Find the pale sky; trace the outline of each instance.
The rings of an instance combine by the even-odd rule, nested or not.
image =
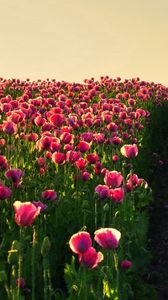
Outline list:
[[[86,78],[94,77],[98,79],[102,76],[108,75],[112,78],[119,76],[123,79],[128,79],[139,76],[141,80],[152,81],[168,85],[168,0],[0,0],[0,77],[26,79],[27,77],[32,80],[48,78],[73,82],[81,82]]]

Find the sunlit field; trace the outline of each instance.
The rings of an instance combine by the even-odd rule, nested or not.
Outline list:
[[[168,98],[168,88],[160,84],[142,81],[138,78],[123,80],[119,77],[112,79],[106,76],[97,81],[93,78],[84,80],[83,84],[52,80],[36,81],[14,79],[10,80],[0,79],[0,240],[0,299],[19,300],[23,299],[70,300],[104,299],[123,300],[135,299],[134,283],[145,270],[151,256],[146,245],[148,228],[148,217],[147,208],[153,201],[151,188],[147,180],[147,171],[150,158],[150,133],[153,113],[166,105]]]

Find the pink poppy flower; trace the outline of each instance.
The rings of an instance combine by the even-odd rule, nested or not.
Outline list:
[[[123,180],[123,177],[120,172],[114,171],[106,171],[104,179],[105,184],[109,186],[110,187],[115,188],[120,186]]]
[[[78,159],[75,163],[76,167],[81,170],[83,170],[87,164],[87,163],[86,159],[85,159],[81,157],[81,158]]]
[[[0,147],[2,147],[6,145],[6,143],[5,139],[0,139]]]
[[[92,269],[96,267],[97,267],[98,264],[102,261],[104,257],[102,253],[101,252],[97,252],[95,248],[91,247],[89,249],[82,254],[79,254],[79,262],[81,263],[90,269]]]
[[[148,187],[148,183],[143,179],[141,178],[137,178],[139,177],[135,174],[132,174],[129,178],[126,183],[126,191],[129,192],[141,185],[143,182],[146,189]]]
[[[66,161],[66,154],[64,153],[58,152],[54,152],[52,155],[52,160],[53,162],[61,165],[65,163]]]
[[[60,135],[60,139],[64,144],[68,144],[73,143],[74,136],[70,133],[68,132],[64,132]]]
[[[11,179],[14,184],[15,187],[18,187],[19,184],[22,177],[23,177],[24,173],[21,169],[11,169],[5,172],[5,176],[7,179]]]
[[[131,267],[132,266],[132,262],[128,260],[124,260],[121,262],[121,266],[123,269],[127,269]]]
[[[2,128],[4,133],[11,134],[9,135],[13,134],[16,134],[17,130],[17,125],[11,121],[4,121],[3,124],[3,128]]]
[[[36,146],[39,151],[44,150],[49,150],[51,145],[52,139],[52,137],[46,136],[42,138],[36,142]]]
[[[113,162],[118,162],[119,160],[119,156],[117,155],[113,155],[112,158]]]
[[[110,195],[110,196],[114,202],[123,202],[124,198],[124,189],[120,187],[119,188],[111,189],[109,193]]]
[[[90,164],[95,164],[99,159],[98,155],[95,153],[92,153],[88,154],[86,158]]]
[[[33,204],[30,202],[25,202],[23,203],[19,201],[15,201],[13,205],[14,206],[15,216],[15,221],[17,225],[22,226],[28,226],[32,225],[32,224],[36,217],[40,214],[41,208],[42,207],[37,207]]]
[[[73,150],[74,148],[72,144],[65,144],[63,148],[64,151],[67,152]]]
[[[61,144],[60,143],[55,141],[56,142],[51,142],[50,149],[52,153],[59,151],[61,147]]]
[[[12,113],[7,117],[7,121],[11,121],[16,124],[18,124],[21,120],[22,119],[20,114],[16,113],[12,112],[14,113]]]
[[[128,103],[130,106],[134,106],[136,104],[136,100],[132,98],[130,98],[129,100],[128,98]]]
[[[5,156],[1,155],[0,156],[0,169],[5,170],[7,167],[7,160]]]
[[[19,288],[24,288],[26,284],[25,279],[21,277],[22,278],[17,278],[16,281],[16,286],[21,287]]]
[[[34,133],[30,133],[28,136],[28,140],[31,141],[35,141],[33,142],[37,141],[38,137],[38,134]]]
[[[105,176],[107,172],[109,172],[106,168],[102,168],[101,171],[101,175]]]
[[[93,140],[93,133],[89,132],[84,132],[86,133],[81,134],[81,139],[89,143]]]
[[[108,197],[109,195],[109,187],[105,185],[98,185],[97,187],[96,185],[95,191],[99,196],[101,199],[104,199]]]
[[[57,198],[57,193],[53,190],[45,190],[41,195],[42,199],[46,200],[53,201]]]
[[[11,196],[12,192],[9,187],[5,187],[7,186],[0,185],[0,200],[3,200],[9,198]]]
[[[121,237],[121,233],[116,229],[112,228],[102,228],[96,231],[95,232],[95,238],[94,238],[97,243],[102,247],[106,249],[114,249],[118,247],[119,241]]]
[[[71,150],[67,152],[67,161],[68,161],[72,164],[73,164],[79,159],[81,155],[80,152],[75,151]]]
[[[122,140],[120,137],[116,136],[112,137],[111,140],[112,144],[116,145],[116,146],[120,144],[121,144]]]
[[[41,208],[41,212],[42,212],[46,209],[47,209],[48,206],[40,201],[35,201],[31,202],[37,207],[40,207]]]
[[[94,139],[97,144],[101,144],[105,142],[105,135],[102,133],[96,133],[98,134],[94,134]]]
[[[84,141],[80,141],[77,146],[78,150],[82,153],[87,152],[90,148],[90,144],[89,143]]]
[[[107,129],[111,131],[112,132],[116,132],[118,128],[117,124],[113,122],[111,122],[111,123],[107,125]]]
[[[101,174],[102,166],[101,162],[99,161],[97,161],[94,166],[94,171],[96,175],[97,175]]]
[[[128,159],[136,157],[138,154],[138,148],[136,144],[132,144],[134,145],[126,145],[122,146],[120,150],[121,154],[127,158],[130,158]]]
[[[43,126],[45,124],[46,120],[46,119],[40,116],[37,116],[34,120],[35,125],[38,126]]]
[[[141,183],[141,182],[137,175],[136,174],[132,174],[129,178],[127,182],[127,183],[131,188],[132,189],[133,189],[140,185]]]
[[[88,171],[84,170],[83,169],[82,174],[81,176],[83,181],[88,181],[90,178],[90,173]]]
[[[57,127],[61,127],[64,122],[65,118],[63,114],[55,113],[57,114],[53,114],[50,118],[50,121],[53,125]]]
[[[74,234],[70,239],[69,244],[70,248],[74,253],[78,254],[82,254],[88,250],[91,246],[92,245],[92,241],[89,233],[84,231],[81,231],[81,232]]]
[[[123,132],[122,134],[122,138],[125,140],[129,138],[129,134],[127,132]]]

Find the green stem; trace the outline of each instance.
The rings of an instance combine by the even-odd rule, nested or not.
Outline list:
[[[87,300],[87,292],[86,277],[86,268],[84,265],[83,274],[83,293],[84,291],[83,296],[83,300]]]
[[[48,298],[48,288],[47,275],[48,261],[46,257],[44,255],[43,260],[43,273],[44,287],[44,300],[47,300]]]
[[[35,300],[35,251],[36,237],[36,233],[35,226],[33,226],[33,232],[32,247],[32,258],[31,262],[32,266],[32,300]]]
[[[17,299],[17,295],[16,295],[17,293],[16,284],[16,280],[17,274],[16,276],[17,272],[16,274],[16,269],[15,265],[12,265],[11,281],[11,285],[10,290],[12,298],[12,300],[16,300]]]
[[[48,282],[48,286],[49,296],[47,300],[50,300],[52,296],[53,292],[51,282],[51,276],[49,267],[48,266],[47,272]]]
[[[118,259],[117,252],[114,250],[113,254],[114,264],[115,269],[116,273],[116,295],[119,296],[119,274],[118,263]]]
[[[22,276],[22,272],[23,256],[23,244],[22,246],[23,242],[23,232],[24,228],[23,230],[22,226],[20,226],[20,250],[19,254],[18,267],[18,278],[19,280]],[[20,287],[18,283],[17,294],[17,299],[20,300],[21,298]]]
[[[113,210],[112,207],[113,209],[112,204],[113,206],[112,200],[109,202],[109,227],[111,227],[111,223],[113,218]]]
[[[98,213],[97,208],[97,197],[95,197],[95,204],[94,202],[95,206],[94,204],[95,208],[94,206],[95,214],[95,231],[97,228],[97,217]]]

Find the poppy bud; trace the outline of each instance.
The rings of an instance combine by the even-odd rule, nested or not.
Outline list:
[[[45,236],[42,243],[41,250],[41,254],[44,258],[44,256],[48,255],[49,252],[51,247],[51,244],[48,236]]]

